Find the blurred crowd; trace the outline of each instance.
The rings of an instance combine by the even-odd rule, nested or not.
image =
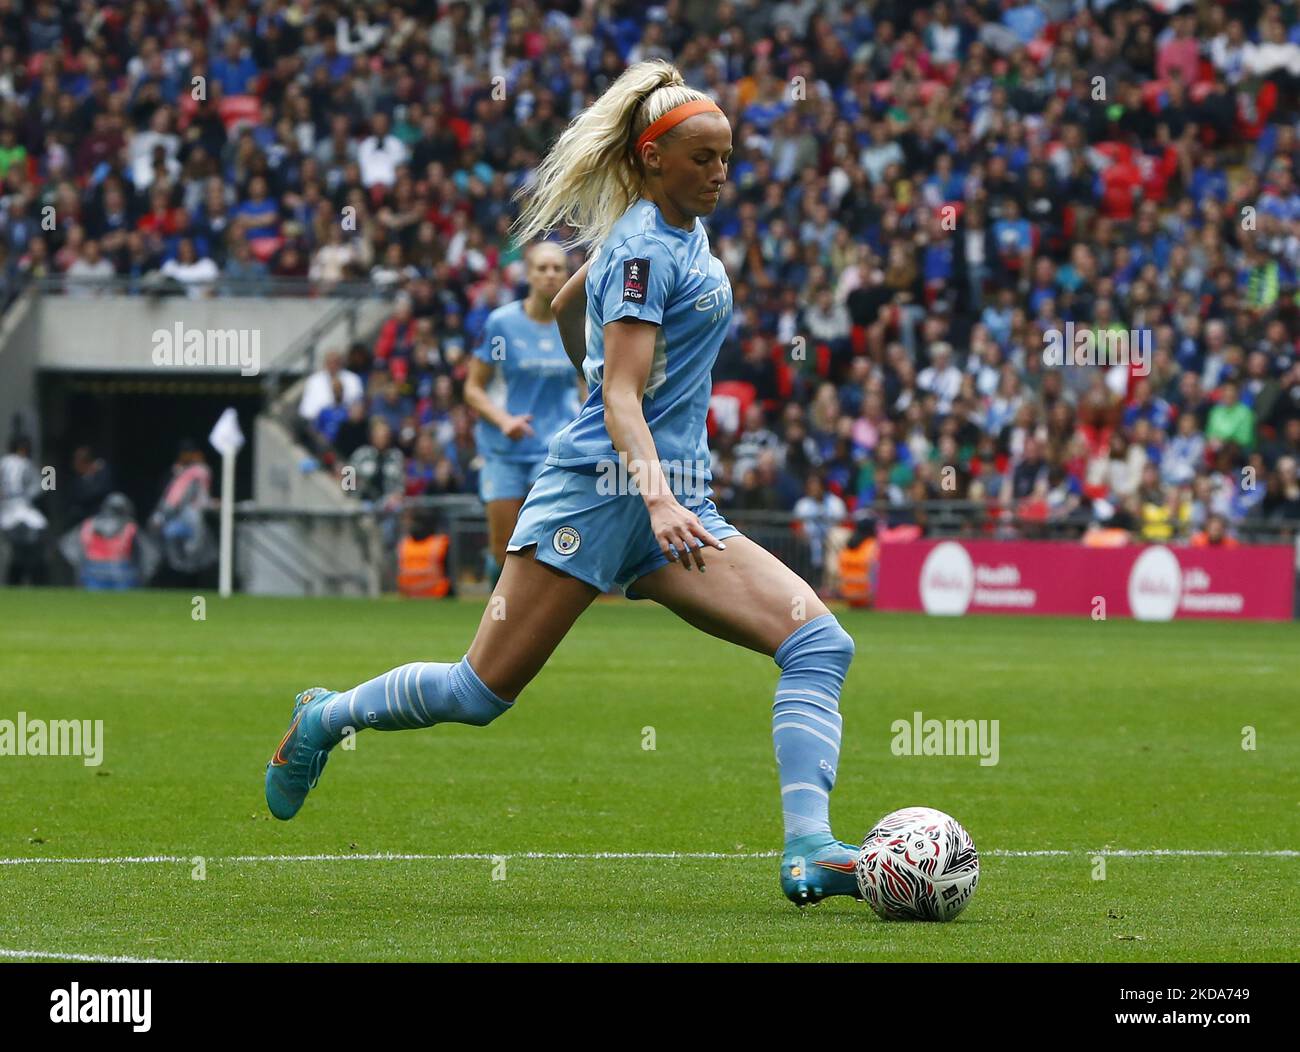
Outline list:
[[[1297,187],[1300,29],[1295,5],[1255,1],[836,2],[359,3],[264,0],[114,4],[0,1],[0,280],[10,295],[27,278],[60,274],[82,291],[115,276],[204,295],[270,276],[301,279],[319,290],[361,281],[393,297],[393,313],[374,338],[337,351],[303,392],[300,432],[325,467],[355,469],[359,493],[374,498],[474,490],[477,459],[462,391],[467,357],[490,310],[523,295],[521,248],[506,237],[519,190],[557,134],[633,60],[666,57],[720,104],[733,123],[735,152],[728,183],[707,227],[734,285],[734,321],[717,367],[710,427],[718,503],[726,510],[795,512],[813,531],[870,506],[888,524],[918,521],[915,501],[993,502],[1023,523],[1101,523],[1151,541],[1202,536],[1213,516],[1228,527],[1300,521],[1300,191]],[[1132,334],[1143,363],[1046,365],[1044,346],[1066,328]]]

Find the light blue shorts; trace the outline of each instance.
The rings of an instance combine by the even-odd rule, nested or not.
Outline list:
[[[536,559],[607,592],[615,587],[626,589],[633,581],[669,563],[653,533],[644,499],[637,493],[605,493],[597,488],[602,478],[596,474],[550,466],[545,467],[525,501],[506,550],[514,553],[536,544]],[[684,507],[696,515],[705,529],[719,540],[738,535],[739,531],[720,515],[706,488],[703,493],[680,499]],[[628,598],[643,598],[628,591]]]
[[[545,466],[545,457],[530,461],[511,461],[485,456],[479,477],[479,498],[485,503],[498,500],[523,499]]]

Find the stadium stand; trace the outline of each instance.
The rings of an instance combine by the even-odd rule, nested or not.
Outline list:
[[[490,310],[521,295],[522,251],[506,235],[534,166],[563,128],[633,60],[667,57],[730,116],[736,149],[728,183],[707,228],[734,284],[734,323],[717,365],[710,429],[718,504],[738,520],[792,522],[810,571],[835,576],[835,555],[866,510],[886,529],[1077,537],[1091,526],[1150,541],[1293,536],[1300,523],[1300,142],[1297,138],[1300,26],[1294,6],[1255,2],[864,2],[470,3],[247,0],[108,3],[3,0],[0,7],[0,293],[7,305],[26,284],[42,280],[78,296],[169,291],[205,298],[271,279],[296,280],[309,295],[360,283],[392,299],[390,317],[336,357],[303,401],[298,437],[324,473],[361,462],[369,495],[384,499],[476,491],[472,417],[461,396],[468,356]],[[1052,332],[1128,338],[1141,363],[1044,362]]]

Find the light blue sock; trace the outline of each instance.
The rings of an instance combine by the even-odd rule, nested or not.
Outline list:
[[[464,656],[455,664],[418,662],[403,665],[337,696],[322,706],[322,726],[334,741],[342,739],[344,728],[390,730],[419,728],[449,722],[484,726],[509,709],[513,703],[497,697],[481,680]]]
[[[780,781],[786,842],[812,833],[829,832],[829,793],[834,784],[840,749],[842,719],[838,710],[840,692],[855,648],[852,639],[831,614],[819,616],[796,630],[778,648],[773,658],[782,671],[773,708],[773,736]]]

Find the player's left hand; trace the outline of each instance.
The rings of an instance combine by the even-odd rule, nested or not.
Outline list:
[[[702,553],[704,546],[725,550],[725,545],[704,528],[698,517],[684,507],[672,495],[664,495],[652,503],[648,502],[652,529],[665,557],[673,562],[678,562],[689,572],[693,558],[697,568],[703,573],[705,566]]]

